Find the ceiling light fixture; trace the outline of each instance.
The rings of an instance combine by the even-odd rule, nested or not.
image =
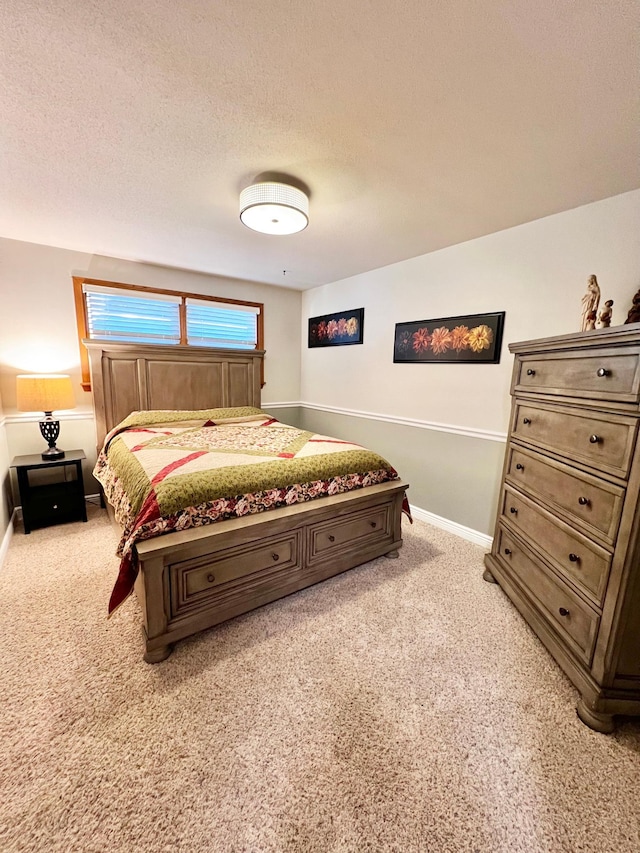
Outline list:
[[[302,231],[309,223],[309,199],[307,194],[298,188],[280,182],[268,181],[254,183],[240,193],[240,219],[247,227],[262,233],[278,235],[292,234]]]

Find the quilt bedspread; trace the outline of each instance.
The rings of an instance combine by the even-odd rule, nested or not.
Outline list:
[[[135,543],[155,536],[343,492],[398,478],[397,472],[383,457],[358,445],[285,425],[255,407],[188,412],[176,411],[134,412],[108,434],[93,471],[124,530],[117,552],[121,558],[120,571],[109,602],[110,614],[131,594],[137,573]]]

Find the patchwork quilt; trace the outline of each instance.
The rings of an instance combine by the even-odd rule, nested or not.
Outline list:
[[[117,553],[121,557],[120,572],[109,601],[110,614],[131,594],[137,573],[135,543],[155,536],[343,492],[397,479],[397,472],[383,457],[358,445],[285,425],[255,407],[192,411],[156,411],[134,412],[107,435],[93,474],[101,484],[123,530]]]

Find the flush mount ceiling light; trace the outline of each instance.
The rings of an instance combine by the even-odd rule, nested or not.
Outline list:
[[[243,190],[240,195],[240,219],[247,227],[262,233],[278,235],[293,234],[301,231],[308,225],[309,201],[307,194],[298,188],[279,182],[268,181],[255,183]]]

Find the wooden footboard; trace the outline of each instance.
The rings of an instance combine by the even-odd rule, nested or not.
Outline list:
[[[174,642],[383,555],[396,556],[402,544],[401,531],[402,502],[407,483],[393,481],[355,491],[187,531],[169,534],[137,544],[140,569],[136,583],[136,592],[143,611],[146,648],[144,659],[150,663],[160,662],[169,655]]]

